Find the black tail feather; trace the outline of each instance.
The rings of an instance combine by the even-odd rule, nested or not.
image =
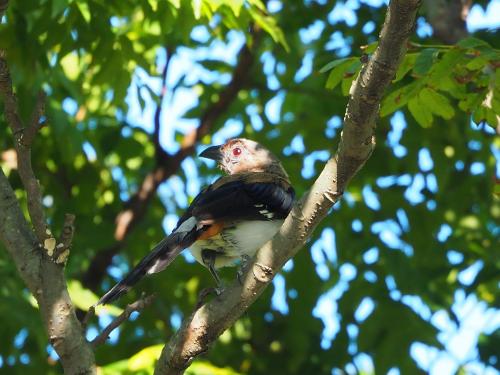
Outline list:
[[[194,228],[190,232],[174,233],[164,239],[155,246],[148,255],[143,258],[124,278],[99,299],[96,305],[107,304],[116,300],[131,289],[137,282],[147,274],[159,272],[171,263],[183,250],[191,245],[195,241],[200,230]]]

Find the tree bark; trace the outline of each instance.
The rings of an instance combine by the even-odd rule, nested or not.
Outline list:
[[[465,21],[470,8],[472,4],[472,0],[424,0],[424,7],[427,18],[433,29],[434,37],[447,44],[454,44],[468,35]]]
[[[71,375],[96,374],[94,354],[91,347],[85,339],[81,326],[76,317],[72,303],[67,290],[63,266],[54,262],[52,258],[46,255],[37,238],[25,219],[15,195],[3,171],[0,168],[0,239],[13,259],[21,277],[38,302],[43,321],[51,343],[61,359],[65,374]]]

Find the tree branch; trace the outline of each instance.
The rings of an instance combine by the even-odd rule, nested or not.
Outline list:
[[[103,331],[90,342],[93,348],[101,344],[105,343],[112,331],[120,326],[124,322],[128,319],[133,312],[138,312],[142,310],[148,306],[154,301],[155,296],[154,294],[149,296],[143,296],[138,300],[132,303],[127,305],[124,311],[112,321],[109,325],[105,327]],[[92,307],[90,311],[94,311],[94,307]]]
[[[124,204],[124,208],[117,216],[114,236],[117,242],[111,246],[98,252],[90,264],[87,271],[82,278],[82,282],[85,287],[95,290],[100,284],[113,257],[124,246],[126,238],[138,222],[143,218],[149,207],[149,203],[157,190],[158,186],[178,171],[183,160],[194,152],[196,143],[205,135],[206,135],[237,97],[237,93],[243,88],[249,76],[249,72],[253,62],[253,54],[248,46],[244,44],[239,53],[239,57],[231,81],[222,91],[217,102],[207,108],[201,118],[199,126],[185,136],[181,144],[181,148],[174,154],[160,153],[160,157],[155,167],[145,178],[138,191]],[[251,48],[255,48],[255,43],[258,43],[260,32],[253,33],[254,43]]]
[[[420,0],[392,0],[388,8],[378,47],[373,56],[363,67],[359,76],[353,84],[344,120],[344,126],[338,150],[328,162],[310,190],[297,202],[277,235],[261,248],[250,264],[243,278],[243,285],[235,282],[226,289],[223,294],[199,308],[184,321],[180,329],[163,349],[155,370],[155,374],[182,374],[196,356],[208,350],[208,346],[215,340],[242,315],[263,291],[287,260],[294,256],[310,236],[317,225],[328,213],[333,204],[340,198],[347,184],[370,156],[375,145],[374,135],[375,123],[382,95],[394,76],[398,66],[404,55],[407,41],[414,29],[417,10],[420,4]]]
[[[9,0],[0,0],[0,21],[8,7]]]
[[[470,8],[472,4],[472,0],[424,0],[424,6],[428,20],[432,27],[436,38],[441,41],[448,44],[455,44],[461,39],[465,38],[468,34],[465,22]]]
[[[44,325],[50,341],[60,358],[63,367],[66,374],[96,374],[94,355],[92,349],[83,336],[81,331],[81,327],[76,317],[72,303],[68,293],[62,267],[53,262],[44,252],[39,251],[38,241],[25,219],[15,195],[2,169],[0,167],[0,211],[2,215],[0,219],[0,239],[11,256],[21,277],[38,302]]]
[[[43,108],[43,104],[38,103],[44,100],[42,94],[39,95],[38,102],[33,115],[33,121],[28,128],[25,127],[18,113],[17,106],[17,100],[12,88],[12,82],[7,63],[4,57],[4,53],[0,51],[0,96],[4,102],[5,112],[5,116],[14,136],[14,143],[17,154],[18,171],[27,194],[28,210],[36,234],[40,243],[50,252],[55,248],[55,240],[49,230],[46,221],[45,215],[43,211],[41,190],[37,179],[34,174],[31,163],[31,143],[38,128],[36,119],[40,118],[40,108]]]
[[[41,201],[41,191],[31,165],[31,144],[43,114],[43,93],[39,95],[30,126],[26,129],[18,113],[18,109],[10,75],[4,52],[0,50],[0,97],[4,100],[5,116],[13,132],[19,173],[27,194],[29,213],[36,233],[33,233],[24,216],[14,193],[2,169],[0,169],[0,239],[11,256],[21,277],[37,301],[50,342],[59,356],[66,374],[96,374],[96,369],[94,355],[92,349],[83,336],[79,322],[76,317],[73,305],[68,293],[64,276],[64,268],[57,264],[58,258],[53,258],[56,242],[47,225]],[[63,237],[64,246],[69,245],[70,237]],[[42,243],[46,251],[39,251]]]

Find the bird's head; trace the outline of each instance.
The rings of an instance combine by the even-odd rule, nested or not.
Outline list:
[[[220,168],[225,172],[230,175],[238,173],[253,172],[262,172],[275,173],[287,178],[287,175],[278,158],[270,151],[258,143],[254,141],[242,138],[230,139],[222,145],[215,146],[211,146],[204,150],[199,156],[217,161]]]

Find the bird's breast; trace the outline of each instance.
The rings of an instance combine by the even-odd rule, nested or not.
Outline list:
[[[233,223],[227,223],[222,231],[213,237],[196,241],[190,248],[191,252],[198,262],[203,264],[201,254],[202,249],[208,249],[216,251],[221,254],[216,259],[215,267],[217,268],[234,265],[239,261],[243,255],[253,257],[257,250],[261,247],[275,235],[283,223],[283,220],[274,220],[270,221],[245,221]]]

